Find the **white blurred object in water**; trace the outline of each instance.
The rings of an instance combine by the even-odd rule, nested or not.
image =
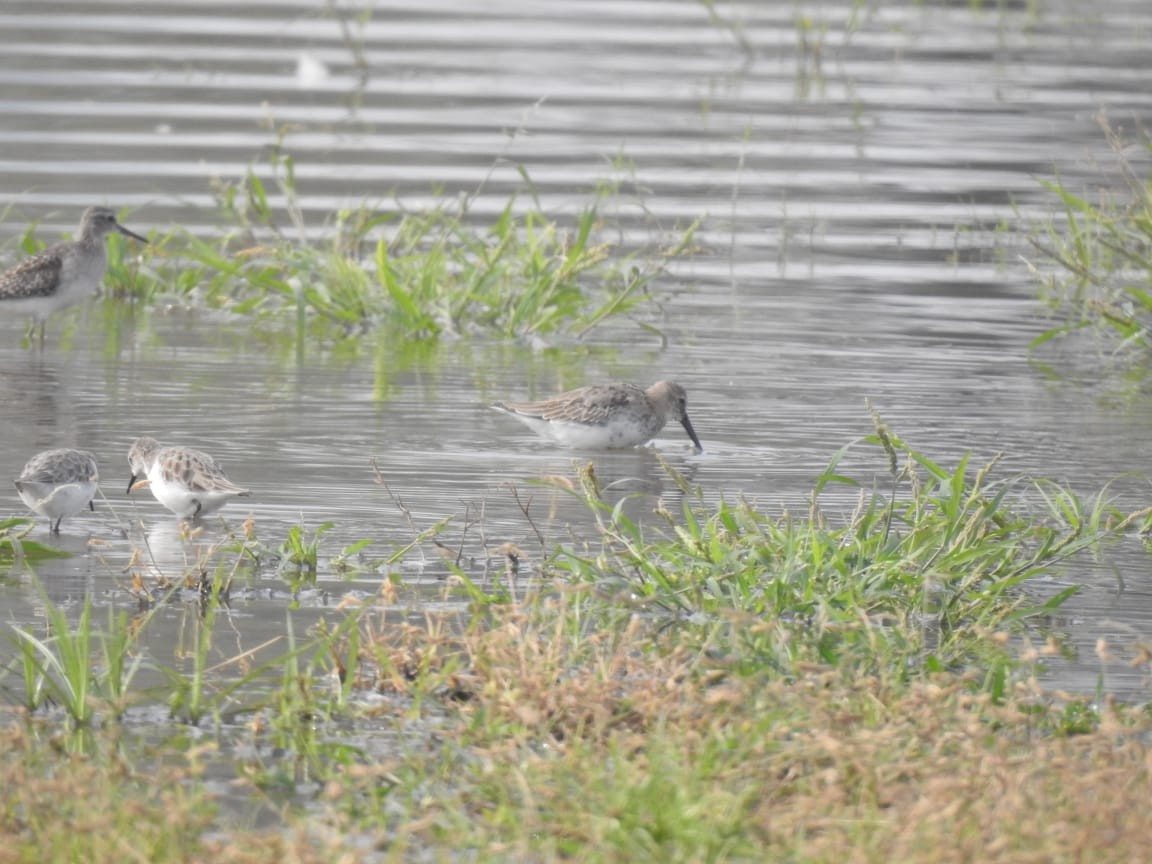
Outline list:
[[[302,89],[312,88],[324,84],[330,77],[330,71],[326,64],[310,52],[302,52],[297,58],[296,76],[297,86]]]

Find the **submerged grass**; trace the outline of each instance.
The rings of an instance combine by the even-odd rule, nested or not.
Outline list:
[[[224,686],[207,686],[212,615],[201,613],[193,674],[174,685],[173,719],[216,730],[221,752],[182,745],[166,756],[154,782],[177,782],[172,798],[148,793],[156,754],[125,745],[131,730],[103,708],[74,734],[45,735],[43,700],[25,702],[24,723],[0,737],[0,780],[8,791],[0,824],[0,860],[45,860],[35,850],[67,850],[78,830],[35,816],[49,797],[59,798],[75,825],[128,833],[132,855],[105,838],[83,860],[356,860],[582,860],[1024,861],[1139,860],[1152,835],[1140,812],[1152,788],[1149,716],[1136,709],[1045,693],[1034,678],[1044,656],[1064,649],[1035,616],[1059,607],[1072,586],[1043,603],[1030,598],[1026,583],[1112,538],[1136,518],[1060,487],[997,475],[998,465],[943,467],[900,439],[877,419],[875,435],[840,453],[817,483],[806,515],[770,515],[750,501],[708,501],[673,473],[680,504],[641,518],[608,501],[590,467],[567,485],[598,520],[594,543],[550,545],[531,571],[512,545],[503,580],[469,579],[459,549],[449,564],[471,609],[418,616],[394,605],[399,586],[385,578],[378,596],[349,604],[315,632],[296,635],[289,620],[285,644]],[[279,815],[271,832],[237,825],[214,808],[221,771],[233,787]],[[882,484],[855,480],[845,466],[858,463],[861,450],[888,469]],[[213,554],[246,562],[261,552],[249,530],[240,546],[218,545]],[[241,707],[231,696],[258,679],[265,695]],[[1009,648],[1023,638],[1048,644],[1021,657]],[[107,785],[99,801],[85,802],[81,785]],[[221,563],[200,570],[232,574],[242,568]],[[527,533],[544,538],[525,510]],[[246,725],[225,730],[225,713]]]
[[[0,565],[10,563],[18,559],[34,561],[50,558],[66,557],[67,553],[38,541],[27,539],[27,535],[34,529],[36,523],[32,519],[19,517],[0,520]]]

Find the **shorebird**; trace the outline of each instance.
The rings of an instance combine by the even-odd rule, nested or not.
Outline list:
[[[645,389],[628,383],[615,383],[582,387],[543,401],[524,403],[496,403],[492,407],[516,418],[539,434],[571,447],[586,449],[624,448],[644,444],[658,434],[670,418],[680,422],[697,449],[703,449],[687,415],[685,389],[672,381],[660,381]]]
[[[78,239],[57,244],[21,262],[0,275],[0,310],[10,314],[25,314],[33,316],[28,332],[29,338],[39,324],[41,344],[44,338],[45,319],[55,311],[82,301],[96,291],[106,271],[107,261],[104,237],[113,230],[147,244],[146,239],[119,224],[113,211],[106,207],[91,207],[84,212],[80,225]]]
[[[131,446],[128,455],[131,474],[128,486],[128,493],[148,485],[157,501],[182,519],[197,519],[221,508],[233,497],[249,495],[249,490],[236,485],[227,478],[221,466],[209,455],[193,448],[161,445],[155,438],[144,436],[136,439]]]
[[[97,490],[98,472],[94,455],[87,451],[64,448],[38,453],[27,462],[15,485],[21,499],[28,507],[48,519],[50,533],[59,533],[62,518],[75,515],[87,507],[94,510],[92,502]]]

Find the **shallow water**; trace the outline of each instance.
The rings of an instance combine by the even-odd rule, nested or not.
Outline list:
[[[429,349],[370,336],[352,350],[309,345],[302,365],[281,341],[232,319],[100,302],[53,319],[43,354],[19,347],[24,321],[0,320],[0,476],[15,477],[27,456],[46,447],[80,445],[99,454],[106,502],[69,522],[62,538],[35,537],[78,554],[36,568],[53,600],[68,602],[88,592],[108,605],[125,603],[123,566],[145,540],[158,569],[177,576],[196,555],[148,495],[125,498],[127,444],[142,432],[211,451],[254,496],[223,511],[233,532],[251,514],[258,535],[276,543],[290,525],[336,524],[323,540],[326,557],[365,537],[378,560],[450,514],[458,517],[440,538],[479,571],[506,541],[536,556],[541,548],[509,488],[531,496],[534,525],[551,541],[588,528],[577,504],[531,481],[572,472],[587,456],[561,452],[485,406],[498,398],[537,398],[590,381],[677,379],[689,389],[691,418],[707,449],[696,456],[679,428],[664,430],[658,451],[711,497],[744,493],[770,512],[803,507],[816,477],[839,448],[872,430],[865,399],[912,445],[949,465],[969,449],[977,462],[1004,451],[1004,471],[1047,475],[1089,492],[1114,477],[1121,503],[1134,508],[1149,498],[1143,470],[1152,402],[1139,386],[1100,383],[1092,345],[1051,346],[1030,360],[1027,343],[1047,326],[1021,256],[1034,257],[1021,235],[998,228],[1054,208],[1038,177],[1107,184],[1115,163],[1095,117],[1101,110],[1128,130],[1152,114],[1145,72],[1150,23],[1142,0],[1052,3],[1033,16],[1024,3],[979,13],[962,4],[888,4],[851,15],[852,3],[738,4],[718,8],[733,29],[710,24],[702,3],[609,2],[381,4],[363,27],[310,2],[154,2],[145,16],[127,2],[18,0],[0,8],[0,206],[11,208],[0,237],[15,238],[34,219],[44,240],[74,229],[80,210],[98,201],[132,209],[129,228],[218,230],[209,181],[238,178],[276,138],[267,121],[296,126],[288,138],[311,235],[334,209],[372,200],[414,208],[458,194],[474,195],[473,218],[494,216],[521,187],[520,164],[549,212],[572,215],[592,200],[597,182],[620,184],[611,216],[625,245],[673,238],[701,214],[703,252],[657,283],[668,347],[624,323],[554,351],[483,339],[447,341]],[[1135,542],[1060,578],[1086,585],[1061,616],[1082,658],[1053,666],[1052,684],[1091,693],[1101,672],[1092,647],[1101,635],[1124,646],[1152,630],[1147,557]],[[283,634],[286,614],[304,627],[345,591],[375,591],[380,573],[348,581],[323,573],[326,591],[289,613],[282,580],[267,578],[235,602],[246,648]],[[651,451],[595,455],[599,478],[618,492],[675,495]],[[416,610],[440,597],[444,572],[430,550],[427,565],[405,567],[402,600]],[[12,622],[35,620],[40,600],[29,580],[0,583],[0,607]],[[1144,674],[1117,664],[1107,668],[1107,686],[1126,698],[1148,698]],[[862,451],[849,465],[864,480],[885,469],[879,454]],[[150,648],[170,662],[182,607]],[[0,499],[0,516],[23,512],[13,489]],[[202,543],[228,536],[215,522]]]

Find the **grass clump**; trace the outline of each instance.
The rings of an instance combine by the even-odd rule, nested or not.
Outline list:
[[[1042,184],[1057,197],[1063,209],[1062,218],[1043,227],[1029,239],[1045,266],[1031,264],[1040,281],[1044,299],[1061,320],[1060,326],[1050,329],[1033,341],[1034,346],[1075,330],[1090,328],[1106,335],[1119,346],[1147,354],[1152,345],[1152,180],[1137,176],[1129,158],[1127,146],[1114,128],[1104,120],[1100,121],[1119,162],[1118,181],[1094,202],[1068,188],[1060,178]],[[1152,149],[1152,144],[1145,140],[1144,150]]]
[[[745,500],[706,505],[699,492],[684,485],[679,513],[658,509],[663,531],[642,524],[604,500],[589,469],[581,485],[585,499],[598,516],[601,536],[593,546],[565,548],[554,565],[569,578],[626,596],[630,606],[666,617],[666,626],[679,629],[675,639],[720,652],[733,666],[791,676],[810,664],[833,666],[847,676],[872,675],[903,682],[926,673],[977,667],[986,670],[988,687],[1002,693],[1008,668],[993,633],[1018,628],[1027,618],[1051,612],[1077,589],[1072,585],[1041,604],[1022,591],[1027,581],[1050,571],[1067,558],[1101,542],[1123,518],[1102,497],[1085,503],[1068,490],[1048,489],[1049,518],[1039,520],[1013,504],[1033,489],[1023,478],[995,479],[993,462],[973,472],[966,455],[954,469],[946,469],[904,442],[877,420],[877,433],[870,441],[882,447],[891,475],[891,489],[885,495],[839,473],[838,463],[850,453],[847,447],[819,479],[807,517],[771,517]],[[831,488],[859,489],[854,508],[846,517],[835,519],[820,504]]]
[[[582,337],[606,321],[628,315],[652,299],[650,289],[666,262],[689,252],[695,224],[669,247],[623,251],[604,240],[599,202],[590,203],[572,220],[559,221],[544,213],[532,194],[512,198],[490,226],[473,225],[467,199],[407,213],[400,205],[378,210],[365,207],[333,214],[322,233],[328,239],[313,241],[297,197],[294,162],[282,139],[270,152],[267,166],[253,166],[242,180],[217,184],[218,207],[231,227],[223,236],[206,240],[179,230],[154,241],[135,270],[112,256],[108,279],[122,294],[227,310],[297,334],[332,339],[356,336],[380,327],[393,328],[412,338],[434,339],[445,334],[482,334],[516,338]]]

